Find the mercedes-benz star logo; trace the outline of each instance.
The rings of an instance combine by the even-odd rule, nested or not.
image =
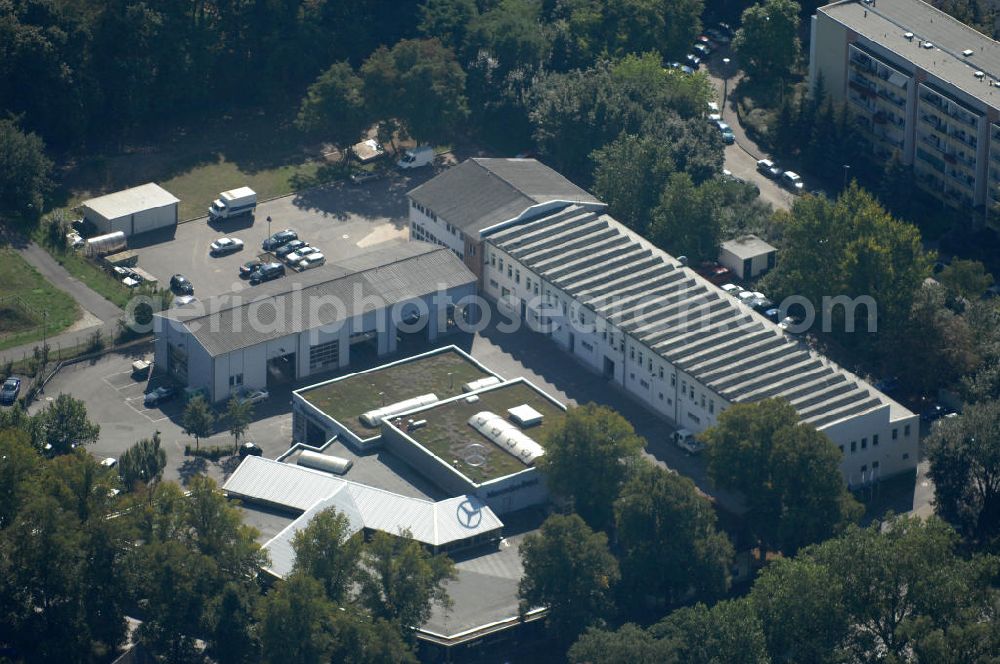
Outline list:
[[[473,505],[471,501],[467,499],[458,505],[456,512],[457,518],[460,524],[469,529],[477,528],[481,524],[482,518],[482,511],[480,507]]]

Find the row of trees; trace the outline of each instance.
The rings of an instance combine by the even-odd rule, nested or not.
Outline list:
[[[554,515],[521,544],[525,573],[520,588],[523,610],[548,605],[554,635],[568,645],[587,625],[604,624],[620,617],[643,620],[686,602],[719,599],[728,591],[734,552],[728,537],[718,530],[713,506],[691,481],[640,457],[645,442],[622,417],[606,408],[591,404],[570,410],[563,425],[548,436],[540,466],[551,489],[571,513]],[[709,473],[718,487],[745,495],[748,510],[742,518],[751,543],[756,543],[762,562],[770,550],[792,555],[802,547],[819,542],[841,531],[860,516],[861,508],[844,489],[838,466],[838,452],[828,438],[808,425],[800,424],[793,408],[783,401],[767,400],[760,403],[730,406],[707,433]]]
[[[126,614],[143,620],[136,636],[153,655],[171,662],[215,661],[221,664],[252,662],[415,662],[411,627],[427,620],[433,603],[449,605],[443,583],[454,576],[453,564],[444,556],[433,556],[404,533],[397,537],[379,533],[366,543],[342,514],[330,511],[319,514],[293,539],[296,561],[292,574],[269,591],[256,580],[267,559],[257,542],[259,532],[243,524],[242,517],[210,479],[196,475],[184,491],[175,483],[159,481],[164,461],[158,438],[142,441],[123,455],[119,466],[138,469],[131,484],[81,450],[46,461],[34,448],[27,432],[8,428],[0,430],[0,617],[0,645],[19,662],[104,662],[127,638]]]

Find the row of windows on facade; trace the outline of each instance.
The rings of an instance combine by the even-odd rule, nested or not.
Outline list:
[[[414,239],[434,244],[448,248],[447,244],[438,238],[432,233],[428,231],[422,226],[414,222],[411,225],[411,239]],[[462,254],[455,249],[451,249],[460,259],[464,258]]]
[[[858,448],[858,441],[851,441],[849,445],[850,451],[851,453],[855,453]],[[879,446],[879,434],[874,434],[871,442],[873,448]],[[868,445],[868,437],[863,437],[860,442],[860,449],[867,449]],[[893,441],[898,439],[899,432],[898,428],[893,428],[891,435]],[[905,424],[903,433],[904,437],[909,437],[910,433],[910,424]],[[845,453],[845,446],[840,444],[839,448],[842,454]]]
[[[416,209],[429,218],[436,222],[439,221],[435,213],[419,204],[411,200],[411,207]],[[447,231],[455,236],[459,236],[459,229],[447,222],[443,222]]]

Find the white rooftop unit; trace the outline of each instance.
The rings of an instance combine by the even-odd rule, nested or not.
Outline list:
[[[298,465],[341,475],[345,474],[353,465],[353,461],[339,457],[330,455],[326,455],[308,450],[304,450],[300,454],[297,460]]]
[[[516,426],[497,414],[487,411],[482,411],[472,416],[468,421],[471,426],[498,446],[517,458],[527,465],[531,465],[545,453],[543,447],[519,430]]]
[[[502,383],[501,379],[495,376],[489,376],[487,377],[468,382],[463,384],[462,387],[463,392],[470,392]]]
[[[543,415],[527,404],[523,404],[507,410],[510,418],[523,428],[534,426],[542,422]]]
[[[438,398],[435,394],[429,393],[391,404],[363,413],[360,417],[361,422],[366,426],[372,428],[378,427],[381,423],[383,419],[390,418],[400,413],[437,402]]]

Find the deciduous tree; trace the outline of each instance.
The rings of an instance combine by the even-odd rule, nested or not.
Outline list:
[[[261,601],[260,625],[263,661],[268,664],[283,664],[287,662],[296,662],[300,664],[324,664],[331,661],[330,657],[335,647],[333,632],[334,617],[337,609],[327,598],[321,582],[301,573],[292,573]]]
[[[16,123],[8,119],[0,119],[0,209],[11,213],[27,215],[33,219],[38,217],[43,211],[44,198],[52,187],[50,176],[53,164],[46,155],[44,142],[37,134],[22,132]]]
[[[526,571],[519,584],[522,614],[536,607],[547,606],[550,610],[549,623],[557,639],[570,644],[587,626],[603,624],[613,609],[613,590],[619,579],[618,563],[608,550],[606,534],[592,531],[579,516],[572,514],[567,516],[551,515],[542,525],[538,533],[526,536],[521,545],[520,554]]]
[[[119,459],[118,466],[119,475],[126,491],[133,491],[139,482],[149,485],[159,482],[166,464],[166,453],[161,447],[160,432],[156,431],[152,438],[142,439],[125,451]]]
[[[345,598],[353,583],[358,580],[362,541],[360,533],[352,533],[349,518],[334,508],[330,508],[315,515],[306,527],[295,534],[292,545],[295,552],[294,568],[322,582],[330,600],[339,603]]]
[[[85,403],[67,394],[59,394],[39,415],[44,434],[44,440],[52,454],[65,454],[71,452],[74,445],[85,445],[97,441],[101,427],[88,419]]]
[[[783,80],[792,72],[800,56],[801,46],[798,34],[800,5],[792,0],[765,0],[746,9],[742,14],[741,25],[733,40],[733,46],[749,76],[762,81]]]
[[[197,450],[199,446],[200,438],[211,436],[216,418],[202,395],[198,394],[188,401],[182,415],[182,425],[184,433],[195,438]]]
[[[234,437],[234,448],[238,449],[241,439],[249,429],[249,425],[253,418],[253,404],[248,400],[240,400],[233,396],[227,403],[227,407],[225,417],[229,427],[229,433]]]
[[[348,62],[337,62],[324,71],[309,88],[301,103],[295,124],[300,130],[319,135],[339,147],[346,159],[347,148],[356,142],[371,122],[365,107],[363,81],[354,71]]]
[[[645,441],[637,435],[629,422],[609,408],[592,404],[569,409],[562,424],[549,433],[544,444],[546,453],[538,462],[539,468],[545,473],[550,489],[557,494],[571,500],[577,513],[594,529],[604,529],[610,527],[613,516],[613,503],[629,471],[629,465],[636,461]]]

